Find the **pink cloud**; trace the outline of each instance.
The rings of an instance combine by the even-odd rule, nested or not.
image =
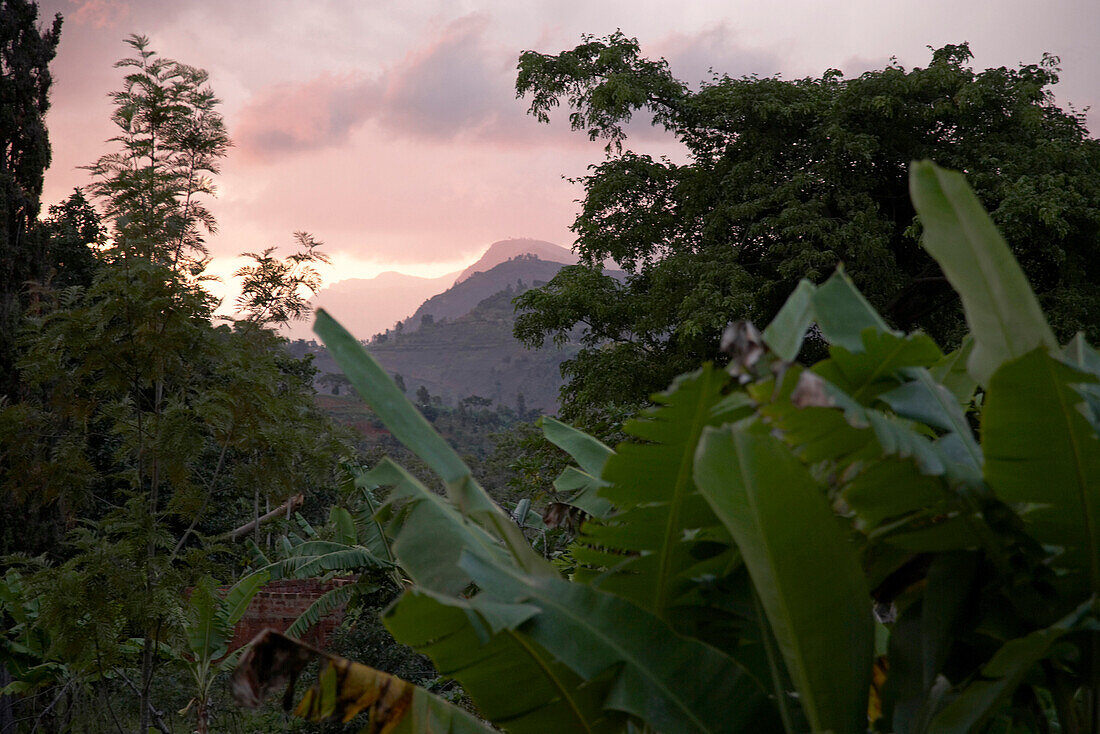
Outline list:
[[[484,16],[475,14],[458,19],[447,26],[440,35],[425,46],[407,55],[400,65],[387,73],[383,118],[389,126],[428,138],[449,139],[465,131],[475,131],[493,123],[513,96],[506,68],[502,63],[500,50],[490,48],[484,36],[489,24]]]
[[[230,128],[241,152],[249,160],[274,160],[284,156],[343,145],[353,131],[371,120],[390,136],[445,144],[457,141],[513,148],[517,146],[588,147],[586,135],[569,130],[565,110],[559,110],[550,126],[542,125],[526,114],[527,101],[515,98],[514,86],[518,53],[515,47],[494,43],[490,38],[491,23],[484,14],[471,14],[449,23],[398,62],[370,76],[362,72],[326,73],[303,82],[274,85],[259,92],[245,105]],[[642,46],[649,57],[667,56],[673,75],[693,84],[710,77],[712,72],[734,76],[775,73],[781,64],[774,53],[744,46],[735,32],[722,23],[695,33],[672,33]],[[670,139],[666,130],[651,127],[648,115],[639,114],[626,126],[629,140],[648,143]]]
[[[455,20],[399,62],[371,77],[361,73],[323,74],[304,82],[277,85],[264,89],[247,102],[230,128],[240,150],[252,161],[342,145],[353,130],[373,119],[390,135],[423,141],[448,142],[460,138],[468,142],[512,145],[522,143],[558,144],[575,139],[560,125],[548,130],[526,115],[526,103],[515,99],[514,82],[517,55],[515,48],[492,44],[486,36],[490,21],[478,13]]]
[[[75,10],[68,14],[66,18],[82,25],[87,25],[97,28],[115,28],[130,15],[130,5],[124,0],[69,0],[70,5],[75,6]]]
[[[232,131],[243,154],[254,159],[339,145],[344,142],[355,127],[369,118],[376,107],[378,91],[376,82],[350,73],[341,75],[324,74],[301,84],[281,84],[270,87],[250,101],[240,113]]]
[[[655,42],[652,47],[657,54],[667,58],[673,75],[692,86],[702,81],[710,81],[713,75],[728,75],[735,78],[750,75],[768,76],[777,73],[781,66],[781,59],[772,51],[750,48],[743,45],[737,33],[723,22],[695,33],[673,33]]]

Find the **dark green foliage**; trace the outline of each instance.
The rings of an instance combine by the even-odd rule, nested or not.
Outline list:
[[[48,217],[42,223],[47,241],[48,271],[44,277],[45,281],[55,289],[63,289],[75,286],[91,286],[97,267],[97,261],[94,248],[103,246],[106,231],[98,213],[78,188],[64,202],[49,207]]]
[[[296,232],[295,236],[299,250],[282,260],[274,256],[275,248],[268,248],[260,253],[243,253],[255,263],[236,270],[234,276],[242,279],[242,292],[237,301],[239,320],[255,326],[278,326],[307,317],[312,309],[307,300],[320,289],[321,277],[313,267],[313,263],[330,263],[329,257],[318,249],[323,245],[306,232]]]
[[[52,80],[48,66],[56,52],[62,21],[60,13],[48,28],[38,28],[38,7],[29,0],[3,0],[0,4],[0,395],[12,396],[19,381],[14,365],[16,352],[14,341],[19,329],[20,318],[29,301],[28,283],[44,278],[48,267],[44,234],[36,227],[45,171],[50,163],[51,152],[44,118],[49,106],[49,92]]]
[[[691,160],[682,165],[630,151],[616,152],[582,179],[586,195],[574,228],[583,265],[565,269],[547,286],[522,294],[516,336],[536,347],[546,339],[564,340],[580,326],[586,348],[562,368],[569,381],[563,393],[566,414],[592,424],[603,411],[638,403],[701,360],[719,358],[718,335],[730,319],[768,323],[801,277],[820,284],[839,263],[892,327],[923,330],[947,346],[955,346],[965,331],[959,302],[934,261],[918,245],[919,228],[907,195],[906,169],[910,160],[928,157],[967,173],[976,193],[1006,236],[1062,341],[1081,329],[1089,340],[1100,341],[1100,258],[1100,146],[1089,137],[1082,116],[1056,107],[1049,88],[1058,81],[1057,58],[1047,56],[1038,64],[973,72],[968,45],[949,45],[934,51],[928,67],[905,69],[896,63],[849,80],[833,69],[816,78],[794,79],[716,76],[695,92],[671,76],[666,64],[639,57],[637,42],[618,33],[552,56],[526,51],[521,57],[516,91],[531,98],[531,112],[543,120],[561,100],[570,107],[573,127],[618,146],[626,138],[622,125],[636,113],[648,114],[686,146]],[[616,260],[629,274],[622,284],[596,270],[606,257]],[[807,357],[820,357],[821,342],[811,337]]]

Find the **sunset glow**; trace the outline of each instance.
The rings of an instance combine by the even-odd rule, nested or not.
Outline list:
[[[694,83],[714,72],[800,77],[836,67],[853,76],[895,57],[906,67],[928,63],[927,46],[969,40],[978,67],[1036,62],[1045,50],[1061,56],[1064,71],[1058,98],[1080,109],[1100,100],[1100,57],[1092,51],[1100,22],[1085,0],[1052,2],[1037,19],[1023,2],[812,3],[691,2],[643,6],[624,2],[330,2],[51,0],[40,7],[43,20],[60,11],[65,17],[48,120],[54,152],[43,201],[52,204],[89,180],[79,166],[89,164],[111,135],[109,92],[119,86],[121,73],[111,65],[128,51],[122,40],[132,32],[148,35],[159,54],[208,69],[235,144],[218,179],[220,196],[212,205],[221,228],[208,242],[215,259],[210,272],[227,277],[238,253],[291,243],[291,232],[305,229],[324,242],[335,263],[324,274],[327,282],[396,270],[421,275],[449,273],[474,260],[492,241],[513,237],[535,237],[568,246],[580,188],[567,182],[603,157],[602,145],[570,130],[565,110],[559,110],[549,126],[536,123],[514,92],[516,58],[526,48],[552,53],[574,46],[584,33],[607,34],[618,28],[639,38],[644,54],[667,57],[674,75]],[[648,152],[676,154],[669,138],[638,120],[628,144]]]

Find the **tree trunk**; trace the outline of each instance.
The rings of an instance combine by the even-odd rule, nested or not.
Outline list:
[[[196,703],[196,730],[197,734],[209,734],[209,713],[206,700],[201,695],[199,699]]]
[[[289,517],[295,509],[301,507],[304,502],[304,494],[300,494],[290,497],[285,503],[247,523],[233,530],[220,535],[216,540],[226,540],[235,541],[254,531],[258,537],[259,528],[262,524],[285,514]],[[258,508],[254,511],[259,513]]]
[[[150,724],[151,688],[154,651],[154,642],[147,634],[143,644],[139,695],[140,701],[140,713],[138,734],[146,734],[149,730]]]

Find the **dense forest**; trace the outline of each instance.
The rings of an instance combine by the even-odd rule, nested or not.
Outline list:
[[[542,121],[564,102],[574,130],[607,141],[606,158],[589,169],[575,229],[580,260],[536,287],[510,286],[450,323],[421,316],[417,331],[364,343],[310,303],[328,255],[311,233],[288,233],[289,248],[246,253],[233,317],[219,316],[208,273],[217,223],[210,204],[232,142],[206,71],[160,55],[145,36],[131,35],[121,62],[108,152],[88,158],[88,184],[43,213],[51,75],[64,21],[41,19],[32,0],[0,0],[0,654],[0,732],[837,732],[1090,732],[1100,728],[1100,358],[1100,149],[1080,115],[1055,104],[1059,60],[974,72],[966,43],[932,50],[928,67],[795,79],[717,76],[694,91],[620,32],[554,55],[522,52],[515,89]],[[441,396],[385,366],[385,349],[500,332],[511,327],[530,346],[581,341],[562,367],[561,421],[506,395]],[[310,579],[319,590],[285,627],[240,645],[233,632],[265,589]],[[690,153],[682,165],[628,150],[627,123],[640,112],[668,130]],[[289,322],[312,317],[323,351],[279,336]]]

